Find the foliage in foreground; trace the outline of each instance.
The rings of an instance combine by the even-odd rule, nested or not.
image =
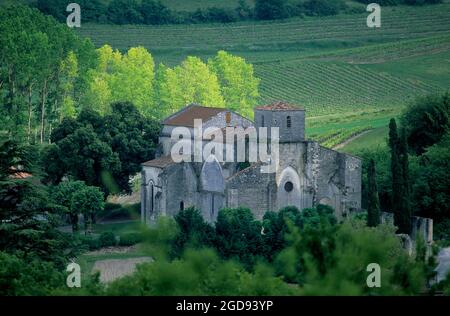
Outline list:
[[[199,250],[187,250],[181,259],[170,261],[161,260],[151,263],[140,265],[136,273],[112,283],[105,293],[111,295],[283,295],[296,294],[295,290],[291,288],[279,278],[273,276],[272,270],[269,266],[261,264],[256,266],[253,273],[248,272],[238,263],[232,260],[222,261],[214,251],[206,249]]]
[[[275,257],[273,264],[259,256],[251,272],[239,261],[239,257],[229,256],[235,259],[223,259],[213,249],[206,247],[186,247],[180,257],[171,260],[161,256],[154,262],[140,265],[136,273],[114,282],[106,289],[106,293],[112,295],[408,295],[419,294],[425,289],[426,275],[426,266],[420,258],[409,257],[402,248],[400,242],[395,236],[395,227],[384,225],[373,228],[366,227],[364,221],[351,220],[343,224],[333,225],[322,218],[318,225],[306,225],[301,228],[297,227],[290,221],[288,225],[290,231],[286,237],[286,246]],[[176,236],[164,231],[172,226],[164,220],[162,225],[152,229],[153,236],[167,236],[152,241],[161,244],[161,248],[168,249]],[[367,288],[366,280],[369,274],[366,269],[369,263],[378,263],[381,268],[381,288]]]
[[[290,237],[291,245],[282,251],[275,262],[276,270],[283,275],[285,279],[301,284],[301,293],[305,295],[404,295],[419,294],[424,288],[426,278],[424,264],[408,256],[402,248],[399,241],[395,236],[395,227],[383,225],[373,228],[366,227],[364,222],[352,220],[336,227],[325,225],[318,228],[308,228],[304,231],[294,230]],[[366,269],[370,263],[378,263],[381,268],[381,288],[369,288],[366,283],[369,273]]]

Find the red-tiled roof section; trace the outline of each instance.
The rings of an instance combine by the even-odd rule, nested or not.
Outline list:
[[[162,169],[176,163],[172,160],[171,156],[163,156],[158,158],[142,163],[144,164],[141,165],[146,166],[161,168]]]
[[[12,171],[10,177],[10,178],[17,179],[25,179],[31,177],[32,175],[31,173],[20,171],[15,167],[11,167],[10,170]]]
[[[276,102],[263,106],[256,107],[256,110],[260,110],[279,111],[289,111],[304,110],[304,108],[300,106],[297,106],[289,104],[285,102],[279,101],[280,102]]]
[[[163,121],[163,124],[168,125],[194,127],[194,119],[202,119],[202,121],[205,121],[221,112],[226,111],[226,109],[222,108],[205,107],[197,105],[191,105],[181,111],[173,116],[170,117]]]

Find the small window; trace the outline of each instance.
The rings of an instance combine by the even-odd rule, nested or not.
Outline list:
[[[286,192],[291,192],[293,189],[293,183],[289,181],[285,183],[284,188]]]
[[[288,115],[286,119],[287,127],[287,128],[291,128],[291,117],[289,116]]]
[[[261,126],[264,127],[265,125],[265,119],[263,115],[261,118],[262,119],[261,123],[262,121]]]
[[[184,210],[184,201],[181,201],[180,204],[180,211]]]
[[[226,112],[226,124],[230,124],[231,122],[231,113],[230,112]]]

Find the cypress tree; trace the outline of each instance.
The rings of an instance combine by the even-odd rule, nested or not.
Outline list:
[[[391,119],[389,125],[389,145],[391,152],[391,164],[392,186],[392,199],[391,203],[392,207],[392,211],[394,214],[394,223],[396,226],[399,221],[400,205],[399,203],[401,195],[400,189],[401,185],[400,181],[401,181],[400,168],[398,156],[398,138],[397,127],[395,119]]]
[[[380,224],[380,206],[378,192],[377,188],[376,179],[375,163],[373,159],[370,159],[368,171],[368,216],[367,223],[369,227],[374,227]]]
[[[391,152],[391,163],[392,185],[392,210],[394,214],[394,223],[398,228],[398,233],[404,233],[409,234],[411,230],[411,216],[409,180],[408,163],[407,147],[405,134],[403,131],[401,137],[399,137],[395,119],[391,119],[389,126],[389,145]]]

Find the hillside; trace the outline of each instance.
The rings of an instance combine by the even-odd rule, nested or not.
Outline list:
[[[132,46],[142,45],[151,51],[157,63],[162,62],[168,65],[176,64],[189,55],[196,55],[206,59],[222,49],[244,57],[255,66],[256,75],[261,78],[260,104],[280,99],[305,106],[308,111],[308,118],[334,114],[334,124],[317,125],[316,120],[309,120],[308,135],[314,135],[329,132],[341,125],[352,127],[374,127],[385,124],[390,116],[398,114],[401,108],[416,96],[446,90],[450,85],[450,30],[449,25],[450,1],[439,5],[416,7],[387,7],[382,9],[382,28],[370,29],[365,24],[367,14],[346,14],[330,17],[318,17],[296,18],[281,21],[247,22],[224,24],[174,25],[160,26],[124,26],[85,24],[77,31],[83,36],[90,37],[98,47],[106,43],[122,51]],[[355,113],[359,113],[357,121],[351,115]],[[327,121],[326,117],[317,122]]]

